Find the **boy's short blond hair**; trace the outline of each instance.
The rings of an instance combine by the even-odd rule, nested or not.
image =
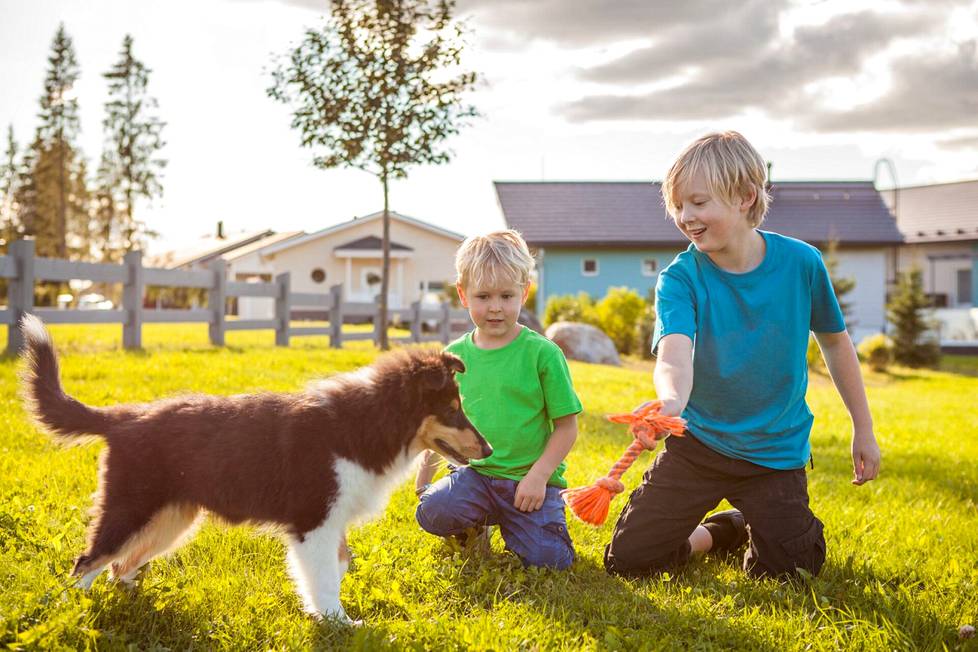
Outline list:
[[[467,238],[457,251],[455,261],[457,281],[463,288],[474,287],[500,287],[510,282],[524,289],[530,283],[530,275],[534,266],[534,260],[522,236],[516,230],[505,230]]]
[[[749,209],[747,216],[750,226],[757,227],[762,223],[769,206],[770,198],[766,190],[767,172],[764,160],[756,150],[738,131],[726,131],[707,134],[687,146],[670,168],[661,188],[667,211],[676,220],[680,212],[682,187],[697,173],[703,173],[710,194],[732,207],[752,194],[752,190],[756,192],[756,200]]]

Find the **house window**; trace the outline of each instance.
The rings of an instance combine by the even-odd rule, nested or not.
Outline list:
[[[315,268],[311,273],[311,278],[315,283],[320,284],[324,282],[326,278],[326,272],[320,268]]]
[[[642,275],[647,277],[654,276],[657,272],[657,260],[653,258],[646,258],[642,260]]]
[[[582,275],[587,276],[596,276],[599,272],[598,263],[597,259],[586,258],[582,260]]]
[[[972,300],[972,273],[970,269],[961,269],[957,271],[957,304],[971,304]]]

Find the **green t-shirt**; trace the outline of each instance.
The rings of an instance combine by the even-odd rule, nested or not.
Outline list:
[[[518,336],[504,347],[488,350],[479,348],[473,343],[471,331],[448,345],[446,350],[460,357],[466,366],[466,371],[456,376],[459,385],[463,411],[494,449],[491,457],[471,462],[472,468],[485,475],[520,481],[543,453],[553,429],[553,419],[581,412],[582,406],[575,392],[564,355],[555,343],[525,326]],[[562,461],[550,478],[548,484],[564,488],[568,485],[562,476],[567,464]]]

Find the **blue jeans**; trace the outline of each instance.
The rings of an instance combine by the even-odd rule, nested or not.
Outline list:
[[[557,487],[548,486],[544,503],[540,510],[524,513],[514,506],[517,481],[485,476],[468,467],[461,467],[436,483],[421,496],[416,512],[417,521],[424,530],[435,535],[446,536],[461,534],[469,527],[487,525],[498,525],[507,548],[514,553],[528,566],[543,566],[561,570],[570,567],[575,557],[573,546],[567,528],[563,504]]]

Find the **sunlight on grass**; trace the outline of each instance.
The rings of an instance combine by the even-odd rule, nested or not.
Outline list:
[[[490,558],[466,558],[417,528],[413,516],[415,497],[407,485],[398,490],[382,518],[350,533],[356,561],[341,590],[348,613],[367,622],[353,631],[305,618],[286,574],[282,544],[250,528],[207,523],[193,543],[152,565],[132,592],[98,581],[88,595],[70,587],[68,575],[74,555],[81,551],[100,444],[59,451],[26,420],[16,394],[17,359],[0,358],[0,645],[13,648],[328,649],[707,649],[978,649],[974,641],[958,641],[958,626],[978,623],[978,421],[978,364],[945,360],[944,372],[896,368],[889,374],[867,373],[867,385],[884,459],[881,479],[862,488],[850,486],[849,427],[843,405],[826,377],[813,375],[808,398],[816,417],[813,439],[815,469],[808,472],[813,508],[826,524],[828,560],[820,578],[789,584],[747,579],[734,561],[705,559],[678,575],[626,582],[606,575],[600,561],[615,518],[598,530],[570,523],[580,558],[569,572],[526,570],[494,540]],[[96,405],[147,400],[187,390],[227,394],[261,390],[296,390],[315,377],[355,369],[378,355],[370,342],[349,343],[341,350],[328,349],[326,337],[296,338],[290,348],[275,348],[273,332],[231,332],[224,348],[211,347],[204,325],[147,325],[142,352],[122,351],[120,326],[55,326],[51,330],[62,355],[64,386],[76,398]],[[568,482],[585,485],[605,473],[629,443],[625,431],[604,421],[603,414],[627,409],[651,397],[651,364],[633,361],[623,368],[571,363],[574,380],[585,407],[579,440],[569,459]],[[622,479],[633,488],[650,461],[644,455]],[[619,496],[611,507],[615,516],[625,501]]]

